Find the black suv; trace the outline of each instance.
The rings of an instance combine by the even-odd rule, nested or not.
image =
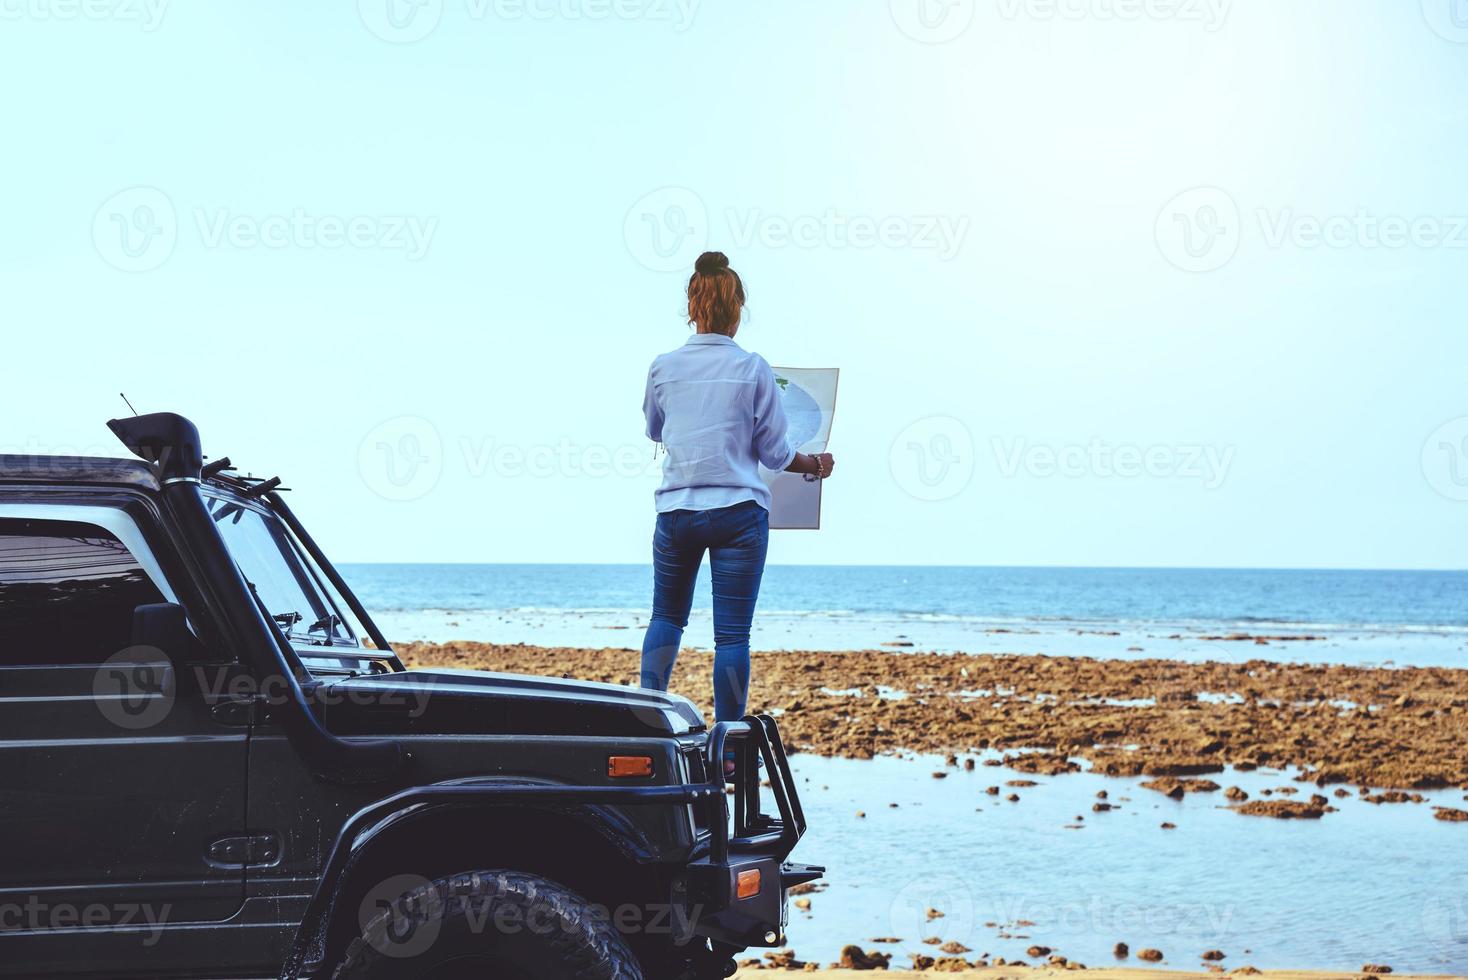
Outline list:
[[[806,825],[777,726],[764,715],[709,727],[686,699],[629,687],[470,671],[406,670],[353,593],[283,500],[278,480],[240,477],[225,457],[205,464],[194,425],[162,412],[107,423],[138,460],[0,455],[0,976],[444,978],[728,976],[739,950],[784,943],[787,887],[819,877],[823,869],[786,862]]]

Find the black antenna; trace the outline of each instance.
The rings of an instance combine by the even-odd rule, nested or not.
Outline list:
[[[125,394],[120,392],[119,394],[129,409],[129,410],[133,412],[134,416],[138,416],[139,414]]]

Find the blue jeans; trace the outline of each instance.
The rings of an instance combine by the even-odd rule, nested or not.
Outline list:
[[[767,553],[769,528],[767,511],[753,500],[728,507],[704,511],[673,511],[659,514],[654,537],[654,593],[652,617],[643,643],[640,686],[666,691],[690,612],[696,579],[705,551],[710,554],[715,642],[713,679],[716,722],[743,718],[747,699],[750,668],[750,632]]]

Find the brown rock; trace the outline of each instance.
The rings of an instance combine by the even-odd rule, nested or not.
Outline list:
[[[1389,974],[1393,972],[1392,967],[1388,965],[1367,963],[1362,968],[1362,972],[1368,974]]]
[[[1448,807],[1436,806],[1434,809],[1434,818],[1441,821],[1452,822],[1468,822],[1468,811]]]
[[[1174,799],[1182,799],[1186,793],[1216,791],[1221,787],[1217,783],[1207,779],[1181,779],[1170,776],[1164,776],[1141,783],[1141,787],[1160,792]]]
[[[1240,802],[1244,801],[1248,799],[1248,793],[1236,786],[1230,786],[1224,793],[1225,797],[1231,801]]]
[[[1136,954],[1139,959],[1149,962],[1160,962],[1164,957],[1162,952],[1153,948],[1144,948]]]
[[[1026,950],[1026,954],[1031,957],[1040,958],[1050,955],[1052,951],[1050,947],[1036,945],[1032,945]]]
[[[891,959],[891,955],[875,951],[865,952],[858,946],[853,944],[843,947],[838,968],[854,970],[886,970]]]
[[[1285,800],[1271,800],[1267,801],[1255,801],[1228,808],[1245,815],[1272,817],[1279,819],[1318,819],[1324,816],[1329,808],[1317,806],[1310,803]]]
[[[1123,942],[1118,942],[1114,945],[1113,954],[1117,959],[1125,959],[1129,954],[1129,947],[1127,943]]]
[[[1221,950],[1213,949],[1203,953],[1201,957],[1204,961],[1218,961],[1225,958],[1225,954]]]

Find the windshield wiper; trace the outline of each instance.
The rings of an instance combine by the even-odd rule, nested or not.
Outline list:
[[[294,625],[302,621],[305,617],[297,611],[292,611],[284,613],[273,614],[272,619],[285,631],[289,633]]]
[[[335,613],[328,613],[308,627],[308,634],[323,630],[325,645],[333,646],[332,637],[336,627],[342,624],[342,620]]]

